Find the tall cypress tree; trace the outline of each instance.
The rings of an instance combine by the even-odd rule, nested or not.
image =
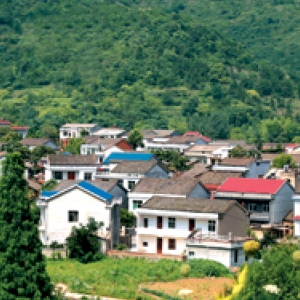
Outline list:
[[[52,292],[53,288],[49,277],[46,272],[46,266],[45,259],[42,254],[42,245],[40,241],[37,226],[39,218],[38,210],[34,208],[28,199],[27,192],[27,183],[24,177],[24,162],[22,156],[18,153],[13,153],[8,155],[3,163],[3,175],[0,181],[0,280],[0,299],[13,300],[17,299],[22,300],[32,299],[36,300],[47,299],[45,300],[55,299]]]

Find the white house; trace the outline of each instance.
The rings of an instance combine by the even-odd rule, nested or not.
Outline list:
[[[119,211],[121,200],[115,198],[110,194],[104,191],[92,184],[85,181],[82,181],[61,191],[43,191],[40,198],[37,202],[37,205],[40,209],[40,217],[39,230],[41,240],[44,245],[49,245],[55,241],[62,244],[66,243],[66,238],[70,235],[72,228],[81,224],[86,225],[91,217],[98,222],[103,222],[104,226],[99,229],[98,235],[111,240],[111,245],[115,245],[119,244],[120,215]]]
[[[69,180],[93,180],[97,171],[99,164],[95,155],[89,155],[85,156],[77,155],[48,155],[46,161],[44,165],[45,175],[45,182],[51,179],[62,180],[68,179]]]
[[[300,195],[298,189],[297,191],[297,195],[296,193],[293,197],[294,205],[294,236],[296,237],[300,237]]]
[[[159,196],[173,197],[184,198],[188,197],[201,198],[209,198],[209,193],[205,187],[196,179],[176,178],[172,179],[166,178],[142,178],[132,191],[128,193],[129,205],[129,211],[136,213],[136,209],[140,207],[148,200],[154,195]]]
[[[96,177],[104,179],[117,179],[122,186],[128,191],[131,191],[138,182],[143,178],[169,178],[171,175],[169,171],[163,166],[163,164],[154,159],[147,161],[123,161],[117,164],[112,170],[106,171],[98,171]]]
[[[206,258],[213,259],[222,263],[227,266],[238,266],[245,262],[245,255],[243,251],[243,243],[246,238],[247,226],[249,226],[249,218],[245,209],[235,201],[226,202],[219,200],[192,198],[183,198],[154,196],[145,203],[136,211],[137,215],[137,250],[140,252],[180,255],[186,253],[189,258]],[[210,239],[215,241],[215,243],[211,243]]]
[[[29,128],[28,126],[11,126],[11,130],[16,131],[19,135],[20,136],[23,138],[26,138]]]

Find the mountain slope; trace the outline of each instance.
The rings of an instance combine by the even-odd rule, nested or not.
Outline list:
[[[294,99],[298,98],[297,82],[279,69],[266,65],[259,65],[238,45],[186,14],[166,13],[159,10],[144,10],[93,0],[50,0],[46,2],[32,0],[11,2],[7,0],[0,3],[0,30],[2,39],[0,57],[2,63],[0,75],[2,117],[11,119],[15,122],[29,124],[32,128],[32,134],[39,135],[45,126],[58,126],[67,121],[99,122],[102,126],[115,124],[129,129],[134,126],[143,127],[190,129],[200,130],[214,137],[226,138],[237,128],[257,124],[260,120],[277,116],[291,116],[292,107],[296,106]]]

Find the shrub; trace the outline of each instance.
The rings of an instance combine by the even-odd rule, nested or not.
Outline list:
[[[126,244],[119,244],[114,248],[117,250],[121,250],[119,251],[125,250],[129,249],[128,248]]]
[[[180,274],[184,277],[188,277],[189,274],[191,270],[191,268],[189,264],[183,264],[182,266],[181,264],[180,270]]]
[[[229,270],[225,266],[220,263],[214,261],[202,259],[193,259],[188,262],[191,268],[190,276],[193,277],[216,276],[214,277],[228,276],[231,274]]]
[[[300,250],[297,250],[293,252],[292,258],[295,263],[298,264],[300,263]]]
[[[244,243],[244,247],[243,247],[245,252],[248,257],[252,257],[256,255],[256,254],[259,250],[260,249],[260,245],[259,242],[252,240],[253,241],[248,241]]]

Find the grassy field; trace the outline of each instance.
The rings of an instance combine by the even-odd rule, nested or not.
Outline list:
[[[184,263],[170,260],[161,260],[157,262],[153,262],[142,259],[128,258],[122,259],[105,258],[99,262],[88,264],[82,264],[73,260],[66,260],[56,261],[48,260],[47,265],[47,269],[53,283],[63,283],[67,285],[72,292],[103,296],[107,296],[126,299],[135,299],[140,298],[138,288],[141,283],[156,282],[169,282],[184,278],[180,273],[180,266]],[[225,267],[215,262],[203,260],[194,260],[190,262],[191,270],[188,277],[195,278],[202,278],[207,276],[224,277],[231,277],[229,270]]]

